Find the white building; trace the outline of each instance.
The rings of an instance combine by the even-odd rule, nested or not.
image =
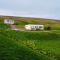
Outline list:
[[[4,24],[14,24],[14,20],[9,19],[5,19],[4,22]]]
[[[28,30],[44,30],[44,25],[40,25],[28,24],[29,25],[25,25],[25,29]]]

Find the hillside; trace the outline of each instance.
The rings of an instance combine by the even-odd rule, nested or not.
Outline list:
[[[60,60],[60,47],[59,49],[60,45],[60,31],[59,33],[57,32],[51,31],[53,32],[46,32],[48,33],[44,32],[35,32],[31,31],[33,32],[22,31],[18,32],[18,31],[7,30],[3,30],[1,31],[0,32],[0,60],[4,59],[5,60],[21,60],[19,59],[24,60],[56,60],[54,59]]]
[[[0,22],[4,23],[3,22],[3,20],[6,19],[10,19],[14,20],[17,27],[20,28],[24,28],[24,25],[29,24],[42,24],[46,27],[50,26],[52,30],[60,30],[60,21],[59,20],[49,19],[40,18],[36,18],[24,17],[20,17],[8,16],[0,16]],[[0,25],[1,25],[1,24],[0,23]]]
[[[41,18],[32,18],[18,17],[20,18],[16,17],[11,17],[7,16],[9,17],[6,16],[2,17],[1,15],[0,20],[0,60],[60,60],[60,21],[56,20],[45,19]],[[46,26],[44,27],[51,26],[52,30],[48,31],[44,30],[45,31],[15,31],[10,29],[10,25],[8,25],[4,24],[4,19],[9,19],[7,18],[14,20],[15,21],[15,25],[19,28],[24,28],[24,25],[29,24],[43,24]]]

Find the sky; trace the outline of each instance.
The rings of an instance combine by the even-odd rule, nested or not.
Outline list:
[[[43,18],[56,19],[60,19],[60,0],[0,0],[0,15],[5,15],[12,16],[16,16],[29,17],[34,17]]]

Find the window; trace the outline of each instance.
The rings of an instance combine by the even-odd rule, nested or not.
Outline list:
[[[42,28],[42,26],[39,26],[39,28]]]
[[[6,21],[9,22],[9,20]]]

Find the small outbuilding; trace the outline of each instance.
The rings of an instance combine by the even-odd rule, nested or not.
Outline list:
[[[14,24],[14,20],[9,19],[5,19],[4,22],[4,24]]]
[[[37,25],[33,24],[27,24],[29,25],[25,25],[25,29],[28,30],[44,30],[44,25],[39,25],[35,24]]]

